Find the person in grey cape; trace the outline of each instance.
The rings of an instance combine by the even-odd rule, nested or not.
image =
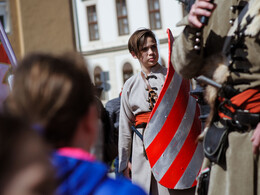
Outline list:
[[[180,190],[169,189],[163,186],[156,181],[152,173],[150,165],[146,155],[142,138],[148,119],[164,83],[167,73],[167,69],[159,64],[158,61],[159,56],[155,36],[153,32],[149,29],[140,29],[135,31],[129,39],[128,46],[129,51],[134,58],[138,60],[141,66],[141,71],[134,75],[126,81],[122,91],[120,112],[119,127],[119,144],[118,148],[119,154],[119,172],[123,172],[126,177],[131,178],[133,183],[137,184],[144,188],[147,193],[154,194],[194,194],[194,189]],[[130,160],[130,155],[131,157],[131,163]]]

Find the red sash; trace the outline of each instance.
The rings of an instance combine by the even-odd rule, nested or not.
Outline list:
[[[135,126],[145,123],[147,123],[150,116],[151,112],[146,112],[138,114],[135,116]]]
[[[253,89],[249,89],[242,92],[235,96],[230,99],[231,104],[225,104],[224,106],[228,109],[233,113],[235,113],[236,108],[238,108],[242,110],[247,110],[251,113],[260,113],[260,88],[255,88]],[[219,116],[222,118],[226,118],[231,119],[231,117],[226,115],[223,113],[219,111]],[[220,102],[226,101],[225,100],[224,98],[220,98]]]

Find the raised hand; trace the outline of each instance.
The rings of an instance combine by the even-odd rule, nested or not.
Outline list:
[[[196,1],[192,6],[189,14],[188,19],[190,26],[197,28],[201,28],[203,25],[200,20],[201,17],[203,16],[210,17],[216,5],[212,3],[211,4],[211,0],[196,0]]]

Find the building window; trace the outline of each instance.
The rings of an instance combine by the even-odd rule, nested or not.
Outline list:
[[[131,64],[129,63],[125,63],[123,67],[123,82],[125,83],[126,80],[130,78],[133,74],[133,69]]]
[[[98,26],[97,17],[96,6],[94,5],[92,6],[88,6],[87,9],[88,26],[89,30],[89,37],[90,41],[94,40],[98,40],[99,39],[99,35]]]
[[[150,24],[150,28],[153,30],[157,29],[161,29],[162,28],[161,24],[161,20],[160,9],[159,0],[148,0],[149,16]]]
[[[9,33],[10,31],[10,22],[9,9],[8,2],[5,1],[7,0],[0,0],[0,21],[3,26],[4,29],[6,33]]]
[[[102,70],[98,65],[96,68],[95,66],[94,73],[94,82],[96,87],[101,87],[102,83],[101,76]]]
[[[4,19],[4,15],[0,15],[0,21],[4,28],[5,24]]]
[[[125,35],[129,34],[129,28],[128,24],[127,11],[126,0],[116,0],[116,7],[117,13],[118,27],[119,35]]]

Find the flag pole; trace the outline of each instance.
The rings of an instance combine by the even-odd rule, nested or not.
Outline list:
[[[1,43],[2,43],[8,57],[12,66],[15,68],[17,67],[17,62],[16,57],[13,50],[8,38],[4,29],[1,22],[0,23],[0,37]]]

